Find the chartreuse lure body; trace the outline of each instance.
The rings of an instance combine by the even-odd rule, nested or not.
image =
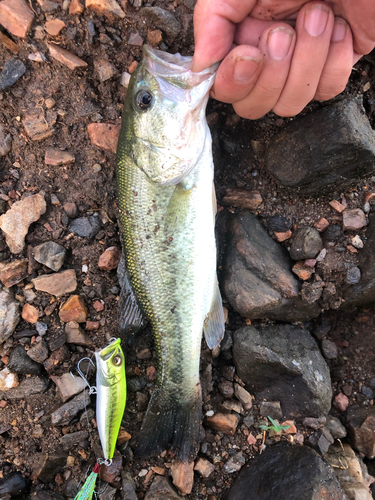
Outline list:
[[[120,345],[121,339],[114,339],[110,344],[100,350],[95,352],[97,370],[96,375],[96,388],[90,388],[90,392],[97,394],[96,413],[96,417],[99,435],[103,452],[103,458],[98,459],[93,471],[88,477],[83,486],[75,498],[75,500],[91,500],[95,487],[97,475],[101,464],[110,465],[114,454],[117,439],[126,404],[126,391],[125,360],[123,352]]]
[[[192,58],[151,49],[145,45],[143,49],[143,60],[133,74],[127,91],[117,152],[117,179],[119,218],[123,233],[127,279],[134,296],[134,301],[127,286],[124,303],[119,303],[121,327],[130,329],[144,315],[149,319],[153,332],[158,360],[158,374],[156,383],[137,442],[136,453],[141,456],[158,453],[169,445],[179,458],[184,460],[195,453],[199,439],[199,428],[201,417],[201,394],[199,376],[199,368],[202,331],[210,348],[219,345],[224,333],[224,318],[216,274],[216,249],[214,229],[216,204],[213,194],[213,165],[210,134],[205,117],[205,110],[216,67],[209,68],[199,73],[190,72]]]

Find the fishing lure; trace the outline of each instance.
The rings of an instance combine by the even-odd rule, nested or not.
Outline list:
[[[91,394],[97,394],[96,409],[96,417],[98,430],[103,452],[104,458],[99,458],[92,472],[88,477],[83,486],[75,498],[75,500],[91,500],[95,487],[96,480],[99,470],[100,464],[111,465],[117,439],[126,403],[126,389],[125,360],[123,352],[120,345],[121,339],[112,339],[108,345],[95,353],[97,371],[96,376],[96,386],[90,386],[86,378],[83,374],[78,364],[77,370],[88,386]]]

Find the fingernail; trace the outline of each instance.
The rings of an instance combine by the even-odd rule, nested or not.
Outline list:
[[[309,9],[308,9],[305,15],[305,21],[304,23],[306,31],[312,36],[316,37],[321,35],[324,31],[326,27],[328,21],[329,15],[329,11],[327,7],[322,4],[318,4]]]
[[[248,81],[253,77],[259,66],[260,61],[255,58],[244,56],[238,58],[235,64],[234,71],[234,78],[240,82],[244,82]]]
[[[269,33],[268,40],[268,48],[270,56],[275,60],[280,60],[284,59],[287,55],[289,51],[291,45],[293,34],[289,29],[281,27],[273,30]]]
[[[345,38],[347,29],[347,24],[345,20],[341,19],[336,19],[335,22],[331,39],[333,42],[337,42],[341,41]]]

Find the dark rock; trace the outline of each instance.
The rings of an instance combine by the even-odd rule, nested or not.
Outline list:
[[[134,377],[127,380],[127,388],[129,392],[134,393],[138,391],[140,391],[145,387],[146,383],[146,379],[143,377]]]
[[[21,472],[13,472],[0,481],[0,495],[9,495],[13,497],[25,492],[27,488],[28,484],[28,480],[22,476]]]
[[[308,304],[299,297],[302,283],[291,273],[292,262],[286,250],[271,238],[266,230],[252,213],[231,214],[228,218],[228,245],[223,267],[223,287],[225,295],[232,306],[243,316],[252,319],[267,318],[290,322],[301,321],[320,315],[320,308],[316,303]]]
[[[136,486],[134,481],[130,473],[123,470],[121,471],[122,487],[121,494],[123,500],[137,500],[137,496],[135,490]]]
[[[342,439],[347,436],[347,431],[338,418],[328,415],[327,418],[325,426],[330,432],[333,438],[336,439]]]
[[[259,406],[260,414],[261,416],[270,417],[274,419],[278,420],[282,419],[283,415],[280,402],[278,401],[262,401]]]
[[[325,425],[326,419],[326,417],[314,418],[310,417],[306,417],[303,421],[303,425],[312,429],[317,430],[321,428]]]
[[[0,157],[5,156],[11,151],[12,145],[12,136],[9,134],[7,134],[3,126],[0,123]]]
[[[358,266],[361,271],[361,276],[359,282],[351,286],[350,287],[344,297],[345,299],[344,307],[353,306],[359,307],[374,303],[375,301],[375,267],[373,264],[375,261],[375,214],[371,214],[369,218],[369,224],[366,233],[367,241],[363,250],[360,251]]]
[[[280,215],[276,214],[268,218],[268,228],[273,231],[276,232],[285,232],[291,229],[292,227],[292,222],[286,218]]]
[[[3,70],[0,74],[0,91],[1,91],[13,85],[26,71],[26,66],[19,60],[13,58],[9,60],[4,64]]]
[[[375,457],[375,407],[363,408],[365,407],[349,407],[347,414],[347,427],[351,446],[359,452],[364,454],[367,458],[372,459]]]
[[[229,473],[233,473],[239,471],[245,463],[245,459],[242,453],[238,452],[228,459],[224,466],[224,468],[225,472]]]
[[[163,31],[166,37],[166,41],[169,43],[172,43],[176,37],[181,33],[182,27],[179,21],[174,17],[172,13],[159,7],[146,7],[142,9],[141,14],[145,16],[148,21],[152,22],[152,27],[158,28]]]
[[[38,485],[36,488],[32,488],[31,493],[30,491],[30,496],[27,497],[27,500],[35,500],[33,499],[42,500],[65,500],[64,496],[59,493],[49,489],[44,485]],[[42,489],[41,490],[41,486],[44,488]]]
[[[59,442],[65,452],[70,450],[81,441],[82,441],[87,438],[89,434],[88,433],[87,431],[77,431],[77,432],[66,434],[61,437]]]
[[[362,97],[356,97],[342,100],[311,113],[303,117],[299,117],[291,122],[272,138],[266,156],[266,165],[268,169],[283,186],[299,190],[302,195],[319,195],[323,192],[333,191],[342,186],[356,183],[359,179],[373,174],[374,170],[375,148],[375,141],[372,129],[365,111],[362,105]]]
[[[48,357],[49,353],[47,344],[43,339],[42,341],[35,344],[27,351],[27,355],[34,361],[37,363],[43,363]]]
[[[262,454],[257,456],[252,460],[249,468],[244,467],[231,488],[223,500],[289,500],[293,499],[304,500],[321,500],[325,498],[332,500],[343,500],[344,498],[338,482],[331,468],[315,451],[305,446],[298,446],[285,443],[280,443],[265,450]]]
[[[65,485],[65,495],[69,498],[75,498],[78,493],[79,489],[80,489],[81,483],[78,483],[78,481],[74,479],[71,479],[67,481]]]
[[[108,483],[114,483],[115,479],[119,476],[122,468],[122,456],[119,451],[115,450],[111,465],[107,466],[103,464],[100,468],[99,477],[104,481]]]
[[[359,268],[355,266],[352,267],[348,269],[346,278],[347,282],[350,285],[358,284],[361,278],[361,272]]]
[[[11,400],[16,399],[23,399],[33,394],[37,394],[46,391],[49,385],[49,380],[43,377],[34,376],[29,378],[24,378],[18,386],[7,391],[6,394],[7,399]],[[0,397],[4,394],[0,392]]]
[[[101,225],[99,220],[97,216],[91,215],[92,216],[78,218],[74,220],[70,226],[70,231],[71,231],[82,237],[86,237],[90,238],[95,236],[99,231],[101,229]]]
[[[146,495],[144,500],[180,500],[181,497],[177,494],[168,481],[166,477],[160,476],[156,476],[153,482]]]
[[[84,409],[90,402],[90,397],[87,391],[82,392],[84,393],[79,394],[74,398],[70,401],[66,403],[52,413],[51,417],[52,425],[68,425],[72,418],[76,416],[78,412]]]
[[[338,357],[338,349],[335,343],[327,339],[323,339],[321,344],[323,353],[325,358],[330,359],[334,359]]]
[[[56,272],[59,271],[62,266],[63,265],[66,253],[66,249],[62,246],[52,241],[48,241],[39,245],[34,248],[34,257],[36,261],[46,266]]]
[[[372,399],[374,398],[374,394],[373,390],[369,387],[365,385],[363,385],[361,389],[362,394],[367,397],[367,398]]]
[[[26,350],[21,345],[17,345],[11,352],[9,358],[9,362],[7,366],[9,370],[14,373],[22,374],[37,375],[41,372],[42,366],[38,363],[32,360],[27,354]]]
[[[258,398],[268,400],[280,400],[283,414],[286,418],[292,418],[310,416],[318,417],[327,414],[331,406],[331,384],[328,366],[321,355],[316,343],[306,330],[292,325],[280,325],[262,328],[258,330],[253,327],[244,327],[235,332],[234,338],[233,355],[236,372],[251,394],[255,392]]]
[[[78,210],[76,204],[73,202],[68,202],[64,204],[64,210],[67,216],[72,219],[76,217],[78,213]]]
[[[2,288],[0,291],[0,345],[4,342],[11,336],[15,329],[20,319],[19,302],[15,300],[13,294],[10,290],[6,288]]]
[[[297,261],[306,259],[315,258],[320,251],[322,247],[322,241],[321,237],[319,233],[314,227],[305,226],[296,230],[291,240],[290,255],[292,259]]]
[[[61,451],[57,451],[50,454],[40,454],[36,457],[32,475],[32,479],[37,479],[45,483],[53,483],[56,476],[59,471],[66,465],[67,453]],[[38,495],[38,499],[40,498]]]
[[[343,236],[343,232],[341,227],[338,225],[333,224],[329,226],[326,230],[323,235],[323,242],[325,246],[329,243],[335,243]]]
[[[232,398],[234,394],[234,390],[233,383],[229,381],[226,380],[219,383],[218,387],[221,393],[227,398]]]
[[[322,455],[326,454],[330,446],[330,445],[334,443],[334,439],[330,432],[327,428],[324,428],[319,430],[310,436],[307,444],[309,445]]]

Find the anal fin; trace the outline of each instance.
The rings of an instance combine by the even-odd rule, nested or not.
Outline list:
[[[217,282],[215,282],[212,302],[210,311],[204,323],[203,328],[206,342],[209,348],[212,349],[219,346],[222,339],[223,339],[225,330],[225,321],[220,291]]]

